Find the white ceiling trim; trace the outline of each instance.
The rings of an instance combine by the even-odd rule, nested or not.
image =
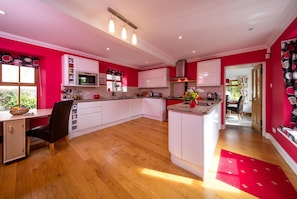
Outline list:
[[[279,26],[277,30],[275,30],[275,33],[271,35],[267,42],[267,46],[270,48],[277,40],[281,35],[286,28],[290,25],[297,16],[297,10],[296,12],[297,5],[297,1],[295,0],[296,1],[291,1],[287,8],[285,9],[286,11],[281,18],[281,23],[278,24]],[[278,31],[281,30],[283,31]]]
[[[140,67],[128,65],[123,65],[123,63],[115,62],[114,60],[106,59],[106,58],[91,54],[80,51],[75,50],[59,46],[47,43],[24,37],[13,34],[8,33],[1,31],[0,32],[0,36],[3,38],[25,43],[38,46],[55,50],[77,55],[89,58],[107,62],[136,69],[141,69]]]

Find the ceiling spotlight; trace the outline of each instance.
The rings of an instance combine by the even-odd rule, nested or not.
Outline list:
[[[182,38],[181,34],[178,38],[178,39],[182,39]]]
[[[7,15],[5,14],[7,13],[2,10],[0,10],[0,14],[3,15]]]

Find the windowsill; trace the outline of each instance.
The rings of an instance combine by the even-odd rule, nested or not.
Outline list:
[[[282,129],[278,128],[277,127],[277,131],[287,139],[297,148],[297,138],[296,134],[295,136],[293,135],[288,131],[284,132],[280,130]],[[296,132],[297,132],[297,131],[293,131]]]

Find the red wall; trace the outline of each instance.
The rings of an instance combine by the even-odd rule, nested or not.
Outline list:
[[[297,36],[297,17],[295,19],[271,47],[271,69],[270,67],[271,75],[271,82],[273,86],[269,98],[271,101],[270,111],[271,117],[271,127],[277,128],[281,125],[289,126],[292,107],[289,103],[286,92],[285,91],[285,87],[283,77],[283,72],[281,66],[281,41],[289,39],[296,38]],[[272,135],[284,149],[294,160],[297,164],[297,149],[293,145],[289,143],[287,139],[286,139],[278,133],[272,133]]]
[[[297,37],[297,17],[271,47],[271,80],[273,87],[271,94],[271,107],[274,107],[271,111],[272,116],[272,127],[276,128],[280,125],[289,125],[291,113],[292,108],[287,98],[283,77],[283,72],[281,66],[281,41]]]
[[[66,53],[63,52],[33,45],[15,41],[3,38],[0,38],[0,51],[12,52],[20,54],[35,56],[40,58],[40,88],[38,91],[38,108],[49,108],[53,107],[54,102],[60,101],[60,97],[62,77],[62,68],[61,56]],[[124,72],[124,78],[126,81],[123,85],[132,86],[137,86],[138,82],[137,73],[138,75],[138,70],[106,62],[99,61],[99,68],[100,72],[106,72],[106,67],[111,68],[116,70],[120,70]]]

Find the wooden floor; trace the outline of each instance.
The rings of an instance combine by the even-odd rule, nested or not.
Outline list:
[[[178,167],[171,163],[168,150],[167,127],[167,122],[160,122],[144,118],[140,118],[135,120],[83,136],[72,139],[68,145],[62,140],[56,146],[57,153],[51,157],[48,147],[44,147],[33,150],[28,158],[0,167],[0,198],[14,199],[32,198],[41,199],[47,198],[52,199],[58,198],[65,199],[76,198],[80,199],[107,198],[133,198],[137,199],[146,198],[164,198],[168,199],[185,198],[255,198],[250,195],[215,179],[216,171],[219,159],[219,154],[221,149],[229,150],[280,165],[297,190],[297,177],[284,161],[270,142],[246,127],[229,127],[220,133],[219,142],[216,149],[211,168],[205,180],[201,181],[198,177]]]

